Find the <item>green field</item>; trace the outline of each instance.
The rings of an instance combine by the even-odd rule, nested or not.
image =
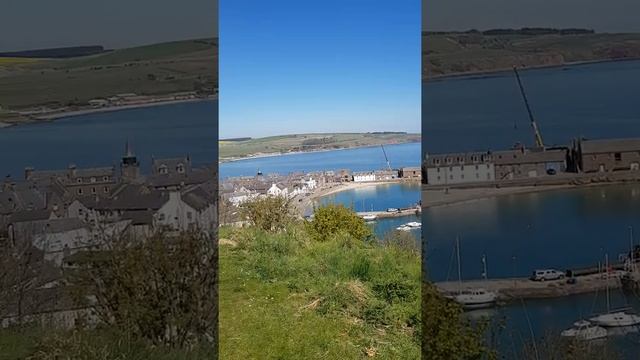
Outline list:
[[[534,67],[539,66],[554,66],[577,62],[594,61],[601,61],[630,58],[640,58],[640,34],[617,34],[535,35],[484,35],[480,33],[457,33],[437,34],[423,33],[422,38],[423,70],[423,79],[447,75],[498,71],[510,69],[514,66]]]
[[[35,62],[24,59],[13,60],[4,58],[0,62],[0,108],[12,110],[20,110],[40,106],[57,107],[73,105],[85,105],[90,99],[107,97],[122,93],[135,93],[139,95],[156,95],[195,90],[197,84],[212,84],[217,88],[218,39],[203,39],[172,42],[111,51],[97,55],[66,59],[39,59]]]
[[[278,136],[259,138],[241,141],[230,141],[220,140],[219,145],[220,159],[225,159],[238,158],[261,154],[284,153],[302,151],[315,151],[381,145],[414,142],[418,142],[421,138],[420,134],[394,133],[316,133],[314,134],[299,134]]]
[[[342,233],[325,241],[316,240],[298,223],[287,227],[284,231],[275,234],[259,230],[254,227],[241,229],[221,228],[219,302],[220,316],[220,359],[418,359],[420,355],[420,251],[413,251],[395,244],[384,246],[375,241],[365,242]]]

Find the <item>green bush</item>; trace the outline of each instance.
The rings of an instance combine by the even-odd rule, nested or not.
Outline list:
[[[354,239],[364,241],[372,236],[371,230],[364,220],[357,215],[353,210],[347,208],[342,205],[332,205],[334,204],[316,208],[312,220],[306,222],[308,232],[312,239],[322,242],[336,238],[339,234],[347,234]]]
[[[290,200],[285,197],[277,196],[262,197],[243,203],[240,208],[241,215],[253,226],[269,232],[277,232],[285,229],[294,219],[292,212]]]

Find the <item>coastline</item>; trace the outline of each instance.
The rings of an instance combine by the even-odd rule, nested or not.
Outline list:
[[[422,83],[427,83],[433,81],[439,81],[451,79],[462,78],[462,79],[495,75],[507,73],[513,71],[512,68],[501,68],[497,69],[466,72],[458,72],[432,76],[423,78]],[[628,57],[630,58],[608,59],[599,59],[578,61],[561,63],[562,64],[552,64],[529,66],[520,70],[534,70],[549,69],[567,67],[572,67],[602,63],[624,62],[629,61],[640,61],[640,57]]]
[[[0,129],[9,127],[46,122],[52,122],[56,120],[64,119],[99,113],[106,113],[123,111],[135,109],[155,107],[185,103],[190,103],[203,102],[217,100],[217,96],[210,96],[212,97],[189,99],[160,101],[138,104],[125,105],[95,108],[91,108],[78,110],[62,111],[43,115],[33,116],[27,119],[13,122],[0,121]]]
[[[344,150],[364,148],[370,148],[377,147],[381,145],[387,146],[394,145],[398,145],[420,143],[420,141],[405,141],[407,142],[384,143],[373,145],[351,146],[329,149],[322,149],[302,151],[283,152],[265,153],[252,154],[247,156],[242,157],[222,158],[219,159],[219,163],[228,163],[240,161],[282,156],[303,154],[314,153],[318,153]]]
[[[333,184],[329,186],[321,187],[317,188],[310,196],[304,197],[302,202],[296,203],[297,212],[303,216],[313,210],[313,206],[315,201],[323,197],[346,191],[355,190],[370,187],[374,187],[382,185],[388,185],[408,183],[414,183],[419,186],[420,182],[415,181],[384,180],[386,181],[372,182],[353,182]]]
[[[449,189],[449,193],[445,195],[444,190],[422,189],[421,192],[423,200],[423,209],[473,203],[479,201],[511,195],[518,195],[565,190],[572,190],[629,184],[631,182],[625,181],[615,181],[611,182],[606,182],[579,184],[540,185],[530,186],[519,186],[496,188],[479,188],[457,189]],[[433,200],[429,201],[430,196]]]

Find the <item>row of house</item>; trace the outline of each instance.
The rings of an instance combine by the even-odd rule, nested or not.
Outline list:
[[[529,179],[553,176],[564,173],[600,173],[620,171],[632,171],[640,169],[640,139],[614,139],[592,140],[579,139],[573,141],[571,146],[558,147],[542,149],[530,149],[520,146],[510,150],[426,155],[423,165],[423,170],[425,174],[425,182],[430,185],[455,185],[459,184],[496,182],[521,179]]]

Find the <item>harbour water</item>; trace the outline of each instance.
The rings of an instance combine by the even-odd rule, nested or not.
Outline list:
[[[217,100],[204,102],[186,103],[92,114],[56,120],[52,122],[22,125],[0,129],[0,160],[2,176],[10,175],[15,179],[23,179],[24,168],[30,166],[39,169],[65,169],[71,162],[80,167],[92,167],[118,165],[127,140],[131,143],[144,171],[150,170],[151,158],[190,156],[194,166],[209,165],[217,161],[218,144],[216,140]]]
[[[380,146],[327,151],[290,154],[277,156],[254,158],[224,163],[220,164],[220,175],[222,179],[229,177],[246,176],[254,176],[259,170],[264,174],[276,173],[281,174],[287,174],[292,172],[333,171],[344,169],[349,169],[353,171],[366,171],[384,169],[388,166],[384,154]],[[386,145],[385,149],[391,166],[395,168],[420,165],[420,143],[406,143],[408,144]]]
[[[563,270],[569,267],[596,265],[608,253],[613,260],[630,248],[629,227],[636,229],[635,244],[640,244],[640,184],[628,184],[505,196],[461,204],[426,209],[423,216],[426,268],[429,279],[436,281],[457,278],[455,260],[453,256],[455,237],[460,236],[462,277],[466,279],[480,278],[482,271],[481,257],[486,254],[489,277],[528,276],[533,269],[552,268]],[[547,145],[567,143],[573,138],[640,137],[640,111],[635,100],[640,89],[640,61],[626,61],[557,68],[522,71],[521,76],[535,116]],[[516,141],[532,145],[533,137],[514,75],[509,73],[435,81],[423,85],[423,152],[446,152],[510,148]],[[522,348],[522,339],[531,339],[527,314],[536,339],[551,334],[555,337],[576,320],[605,309],[603,295],[586,294],[566,298],[530,301],[525,304],[514,303],[494,311],[493,316],[506,317],[506,330],[498,337],[500,349],[507,355]],[[620,350],[632,354],[640,348],[640,335],[632,333],[613,339]],[[613,306],[629,303],[639,311],[640,305],[636,296],[624,297],[615,292],[612,301]]]
[[[384,211],[390,208],[402,208],[416,205],[420,198],[420,184],[416,183],[404,183],[402,184],[385,184],[373,185],[362,188],[344,191],[323,197],[318,201],[319,205],[334,204],[340,204],[352,208],[356,211],[360,212],[373,211]],[[377,219],[374,224],[374,230],[377,237],[382,239],[388,233],[394,230],[398,227],[408,222],[421,221],[419,216],[404,216],[402,217]],[[421,229],[415,229],[410,231],[419,240],[421,232]]]

